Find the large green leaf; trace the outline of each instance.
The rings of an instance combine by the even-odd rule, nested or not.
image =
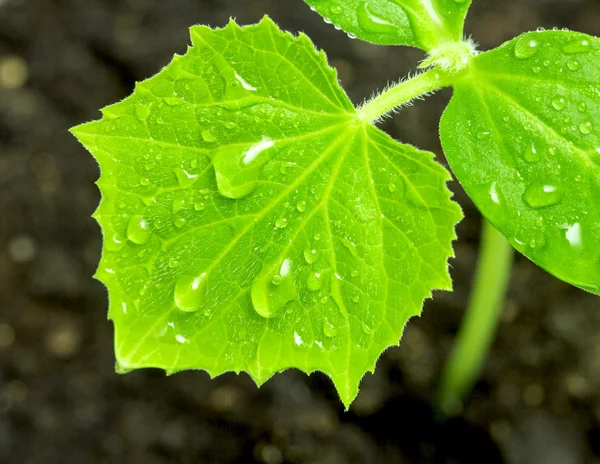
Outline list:
[[[444,43],[462,41],[464,20],[472,0],[304,0],[329,22],[342,29],[350,35],[372,43],[386,45],[408,45],[418,47],[428,51]]]
[[[105,236],[102,260],[97,275],[109,288],[110,316],[116,325],[116,358],[122,370],[158,366],[170,372],[201,367],[214,376],[227,371],[247,371],[259,385],[276,372],[295,366],[306,372],[321,370],[332,378],[346,406],[357,395],[359,380],[388,346],[397,344],[407,319],[421,312],[422,303],[434,288],[449,289],[451,285],[447,270],[455,224],[462,215],[444,185],[450,175],[426,153],[395,142],[377,129],[359,120],[352,104],[337,83],[336,74],[305,36],[295,37],[281,32],[268,18],[259,24],[242,28],[232,22],[224,30],[198,26],[190,29],[194,46],[156,76],[136,86],[133,96],[103,110],[104,118],[72,130],[100,163],[102,202],[96,214]]]
[[[557,277],[591,292],[600,294],[600,44],[598,39],[579,33],[563,31],[548,31],[524,34],[496,49],[473,58],[462,80],[456,84],[455,94],[441,121],[441,135],[444,148],[452,169],[480,210],[511,242],[522,253]]]

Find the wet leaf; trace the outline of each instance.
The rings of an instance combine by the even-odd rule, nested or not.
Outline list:
[[[232,22],[226,28],[214,30],[199,25],[190,29],[194,46],[151,79],[138,84],[133,96],[103,110],[104,118],[72,130],[100,163],[102,202],[95,215],[104,230],[104,250],[97,276],[109,288],[110,318],[115,322],[117,366],[121,372],[142,367],[161,367],[169,373],[185,369],[204,369],[214,376],[229,371],[247,371],[259,385],[275,373],[294,366],[306,372],[323,371],[332,378],[346,406],[357,394],[359,381],[388,346],[398,344],[406,320],[421,311],[422,303],[435,288],[449,289],[451,285],[447,270],[455,224],[462,215],[445,186],[450,174],[426,153],[396,142],[377,129],[360,120],[325,59],[305,36],[294,37],[281,31],[267,18],[259,24],[242,28]]]
[[[455,94],[441,121],[441,135],[444,148],[452,169],[478,207],[496,228],[508,238],[515,248],[555,276],[591,292],[600,294],[600,46],[598,38],[565,30],[526,33],[496,49],[473,58],[469,69],[455,88]]]
[[[328,22],[343,30],[351,37],[382,45],[408,45],[418,47],[428,51],[444,43],[457,42],[463,39],[463,28],[465,17],[472,0],[304,0]]]

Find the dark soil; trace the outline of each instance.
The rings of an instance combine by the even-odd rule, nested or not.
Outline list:
[[[122,375],[114,374],[111,323],[106,320],[107,302],[105,287],[91,279],[99,258],[102,234],[90,215],[99,201],[97,164],[66,131],[71,126],[99,116],[98,109],[131,93],[134,82],[154,74],[188,43],[187,28],[195,22],[221,26],[233,15],[241,24],[254,22],[267,13],[286,29],[306,32],[329,56],[350,96],[358,103],[377,89],[413,70],[421,54],[411,49],[376,47],[350,39],[323,22],[298,0],[0,0],[0,463],[253,463],[365,463],[600,464],[600,300],[554,279],[523,258],[517,259],[502,323],[482,376],[461,417],[445,423],[437,422],[429,406],[439,374],[461,320],[475,264],[480,217],[458,185],[452,186],[466,213],[452,266],[456,292],[437,295],[425,304],[424,317],[408,324],[401,347],[388,350],[380,360],[375,374],[365,378],[359,397],[346,414],[329,380],[321,374],[308,377],[294,370],[276,376],[259,391],[246,375],[225,375],[212,381],[202,372],[188,372],[167,378],[162,371],[148,370]],[[557,25],[600,35],[600,3],[596,0],[475,0],[467,28],[486,50],[526,30]],[[389,120],[383,127],[392,135],[440,154],[436,124],[450,93],[444,91]]]

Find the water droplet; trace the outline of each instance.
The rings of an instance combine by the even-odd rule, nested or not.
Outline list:
[[[325,336],[330,338],[336,336],[339,331],[339,327],[330,323],[327,319],[325,319],[323,327],[323,331],[325,335]]]
[[[182,168],[175,168],[174,172],[178,180],[180,187],[185,188],[190,187],[198,176],[199,175],[190,173]]]
[[[306,211],[307,204],[306,201],[299,201],[296,206],[297,210],[302,213]]]
[[[581,123],[579,126],[579,131],[582,133],[580,134],[588,135],[592,133],[593,129],[593,124],[589,121],[588,121]]]
[[[127,232],[127,236],[130,241],[136,244],[141,245],[147,242],[150,238],[150,234],[147,223],[141,216],[137,215],[132,216],[129,222]]]
[[[303,254],[304,254],[305,261],[309,264],[313,264],[314,263],[318,260],[319,256],[318,250],[314,249],[306,249]]]
[[[177,213],[183,209],[185,205],[185,201],[183,197],[181,196],[177,196],[173,199],[172,208],[173,213]]]
[[[296,332],[294,332],[294,342],[296,346],[301,346],[304,344],[303,340],[300,335]]]
[[[255,310],[260,316],[267,318],[275,316],[284,305],[297,297],[297,291],[295,286],[291,269],[291,261],[285,258],[279,267],[265,267],[252,283],[251,292],[252,303]],[[273,281],[275,275],[279,276],[278,283],[274,286]]]
[[[497,184],[498,183],[494,182],[491,184],[490,191],[490,197],[492,201],[496,204],[500,205],[501,201],[500,202],[500,197],[498,191]]]
[[[201,201],[195,201],[194,203],[194,207],[195,211],[202,211],[206,209],[206,205]]]
[[[477,139],[481,141],[485,140],[490,134],[490,132],[488,131],[481,131],[477,133]]]
[[[539,43],[530,36],[526,36],[519,38],[515,45],[514,52],[515,57],[519,59],[527,59],[535,55],[538,51],[539,47]]]
[[[561,202],[564,195],[563,191],[559,186],[536,181],[527,188],[523,196],[524,201],[532,208],[541,208],[555,205]]]
[[[143,186],[147,186],[151,184],[150,179],[146,177],[142,177],[141,179],[140,177],[140,184]]]
[[[362,326],[363,330],[366,335],[371,335],[375,332],[375,328],[373,328],[369,326],[365,323],[363,323]]]
[[[542,69],[538,66],[534,66],[533,68],[532,66],[532,71],[536,74],[538,74],[541,70]]]
[[[397,191],[398,189],[396,184],[392,182],[391,181],[388,185],[388,188],[391,193],[393,193]]]
[[[174,293],[174,300],[176,305],[180,310],[188,312],[194,312],[201,308],[205,301],[206,295],[207,273],[202,273],[201,275],[195,276],[186,275],[177,280]]]
[[[583,113],[584,112],[586,112],[588,108],[587,105],[588,104],[584,101],[583,101],[578,104],[578,110]]]
[[[397,32],[397,29],[393,22],[386,19],[379,14],[375,14],[372,10],[372,7],[369,6],[369,2],[362,2],[357,9],[357,17],[360,27],[367,32],[377,34],[393,34]]]
[[[115,233],[110,236],[105,236],[104,240],[104,244],[109,251],[113,251],[116,252],[120,251],[123,247],[125,243],[124,244],[124,240],[121,239],[118,234]]]
[[[285,218],[278,218],[275,222],[275,227],[279,229],[283,229],[287,227],[288,223],[288,222],[287,218],[283,217]]]
[[[177,267],[179,263],[177,259],[175,258],[170,258],[168,262],[169,267],[171,268],[175,268]]]
[[[348,237],[344,237],[342,240],[343,245],[348,249],[353,257],[358,257],[359,255],[355,243],[351,241]]]
[[[241,84],[244,89],[250,91],[255,91],[258,89],[257,88],[251,85],[245,80],[236,72],[235,75],[236,80]]]
[[[201,135],[204,141],[211,143],[217,142],[217,139],[212,135],[210,131],[206,130],[204,130]]]
[[[185,218],[182,218],[180,217],[176,219],[174,223],[177,228],[182,228],[187,222]]]
[[[307,280],[307,286],[308,290],[314,292],[320,290],[323,286],[324,278],[323,274],[314,272],[310,274]]]
[[[565,54],[573,54],[586,53],[590,51],[590,42],[586,39],[579,39],[567,43],[567,44],[563,45],[562,50]]]
[[[524,153],[524,158],[527,162],[532,163],[538,162],[540,159],[540,155],[537,150],[534,143],[532,142],[530,146],[527,147]]]
[[[580,223],[576,223],[570,226],[566,232],[566,238],[569,242],[574,248],[581,248],[582,244],[582,240],[581,227]]]
[[[581,62],[575,59],[569,59],[567,63],[567,67],[572,71],[576,71],[580,69],[581,67]]]
[[[338,15],[342,13],[342,7],[338,5],[334,5],[329,8],[329,13],[332,15]]]
[[[358,295],[354,295],[352,298],[352,300],[354,303],[358,303],[360,299]]]
[[[247,195],[253,191],[257,186],[261,168],[269,159],[265,152],[276,144],[268,137],[263,137],[261,141],[250,146],[246,151],[240,152],[238,148],[234,147],[223,147],[214,154],[212,159],[219,193],[228,198],[238,199]]]
[[[556,97],[556,98],[552,100],[552,105],[555,110],[560,111],[561,111],[566,107],[567,103],[566,99],[563,97]]]

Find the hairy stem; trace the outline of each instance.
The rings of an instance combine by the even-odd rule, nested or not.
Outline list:
[[[376,121],[396,108],[405,105],[415,98],[422,96],[434,91],[451,85],[454,75],[438,68],[433,68],[409,79],[402,81],[379,94],[359,109],[359,118],[364,121],[371,123]]]
[[[469,393],[478,378],[498,325],[509,281],[514,252],[512,247],[496,229],[484,219],[479,261],[476,272],[475,280],[465,318],[459,331],[453,351],[443,373],[437,400],[438,409],[445,415],[453,415],[460,412],[463,398]]]

